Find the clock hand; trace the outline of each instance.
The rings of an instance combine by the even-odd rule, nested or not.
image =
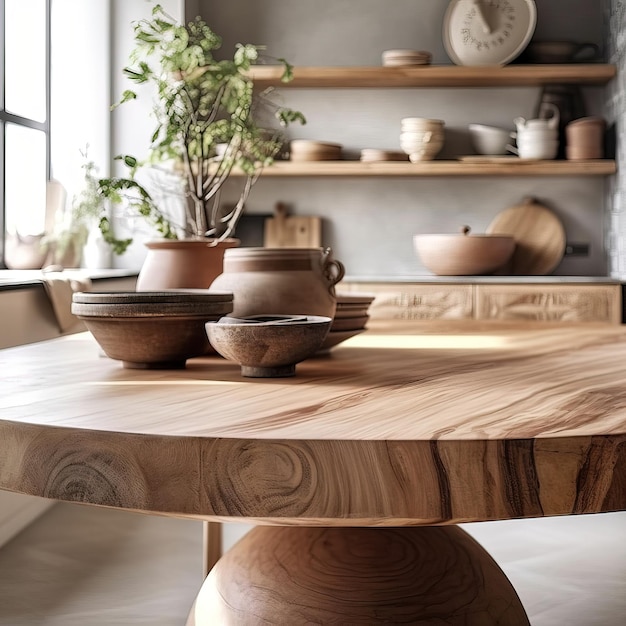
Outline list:
[[[471,0],[471,3],[475,6],[477,13],[477,18],[479,23],[480,23],[485,34],[490,34],[492,31],[490,26],[486,19],[485,15],[482,8],[481,1],[479,0]]]

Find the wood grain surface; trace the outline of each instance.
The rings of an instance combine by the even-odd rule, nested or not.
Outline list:
[[[206,580],[197,598],[186,626],[196,626],[213,624],[247,626],[262,624],[345,624],[355,625],[392,624],[443,624],[463,626],[529,626],[528,619],[517,595],[504,574],[483,548],[458,527],[369,529],[305,528],[255,528],[224,555]]]
[[[282,66],[258,66],[253,68],[251,72],[257,87],[273,86],[290,88],[313,87],[327,88],[348,87],[362,88],[367,87],[379,88],[402,87],[460,87],[536,85],[553,83],[602,84],[611,80],[617,74],[615,65],[599,64],[564,64],[558,65],[536,64],[481,67],[465,67],[450,65],[435,65],[393,68],[376,66],[322,67],[313,67],[303,66],[295,67],[293,80],[287,83],[280,82],[283,71]]]
[[[493,235],[509,235],[515,238],[515,251],[508,267],[511,274],[516,275],[544,275],[553,271],[561,261],[566,247],[566,235],[564,227],[560,219],[554,212],[530,196],[519,204],[508,208],[497,214],[487,228],[486,233]]]
[[[473,163],[456,160],[443,160],[423,161],[416,163],[406,162],[373,162],[340,160],[334,161],[308,161],[304,162],[286,161],[277,161],[263,170],[263,177],[299,177],[336,176],[340,177],[379,176],[401,177],[434,176],[532,176],[536,177],[555,176],[604,176],[616,173],[616,162],[610,159],[596,159],[583,161],[565,160],[527,161],[513,161],[505,163]],[[240,170],[233,170],[233,176],[240,176],[245,173]]]
[[[626,327],[609,325],[489,322],[423,322],[394,320],[373,323],[367,332],[353,338],[326,356],[303,361],[293,379],[248,381],[239,375],[239,366],[216,357],[192,359],[184,371],[134,371],[101,356],[93,339],[87,333],[0,352],[0,488],[51,498],[211,519],[249,519],[260,523],[357,526],[412,525],[619,510],[626,506]]]

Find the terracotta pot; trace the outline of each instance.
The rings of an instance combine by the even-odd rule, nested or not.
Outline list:
[[[334,318],[336,306],[335,285],[344,275],[344,264],[331,258],[331,250],[326,248],[239,248],[226,250],[224,257],[224,271],[211,285],[211,291],[233,292],[234,296],[234,317],[271,314],[296,315],[316,315]]]
[[[206,289],[223,270],[223,259],[225,250],[239,245],[239,239],[228,239],[216,244],[211,240],[196,239],[170,240],[165,239],[146,242],[148,253],[139,274],[136,287],[137,291],[157,291],[167,289]]]

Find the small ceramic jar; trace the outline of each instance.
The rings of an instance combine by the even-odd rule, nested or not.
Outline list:
[[[225,251],[223,273],[217,277],[210,287],[211,291],[233,292],[234,296],[233,316],[245,316],[265,314],[314,315],[333,318],[336,310],[335,284],[343,278],[344,268],[342,263],[332,258],[330,248],[232,248]]]

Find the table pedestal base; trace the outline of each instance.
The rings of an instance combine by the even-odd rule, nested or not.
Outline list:
[[[472,626],[528,626],[529,622],[518,596],[505,575],[484,549],[464,531],[454,526],[436,527],[368,528],[318,527],[256,527],[219,560],[205,581],[190,615],[186,626],[280,624],[295,626],[302,624],[438,624]]]

